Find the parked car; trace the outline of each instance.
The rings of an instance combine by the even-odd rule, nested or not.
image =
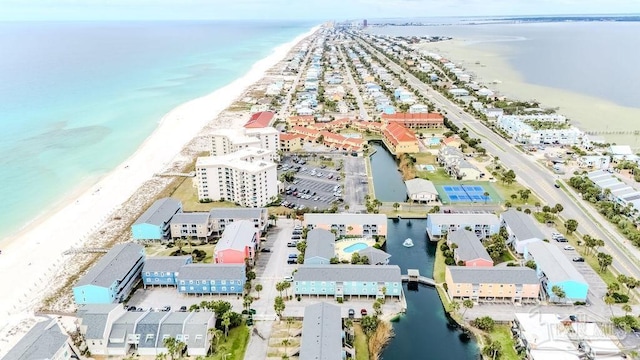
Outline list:
[[[363,309],[360,310],[361,316],[367,316],[367,310],[363,308]]]
[[[293,276],[285,276],[283,280],[287,282],[293,282],[294,280]]]
[[[135,306],[131,306],[126,309],[129,311],[137,311],[137,308]]]
[[[348,317],[350,318],[354,318],[355,316],[355,310],[353,309],[349,309],[348,312]]]
[[[287,245],[287,247],[295,247],[297,246],[297,242],[288,242]]]
[[[162,311],[165,312],[169,312],[171,310],[171,306],[166,306],[162,308]]]
[[[568,245],[564,247],[564,250],[569,250],[567,251],[575,250],[575,248],[573,246],[569,245]]]
[[[287,264],[297,264],[297,259],[288,259],[287,262]]]
[[[571,260],[574,262],[585,262],[585,259],[582,257],[575,257]]]
[[[288,258],[291,259],[297,259],[298,255],[299,254],[293,253],[291,254],[289,254]]]
[[[270,248],[263,248],[262,247],[261,252],[267,253],[271,252]]]
[[[290,238],[293,240],[300,240],[301,238],[301,236],[299,235],[294,235]]]
[[[187,306],[181,306],[180,308],[180,312],[186,312],[187,310]]]

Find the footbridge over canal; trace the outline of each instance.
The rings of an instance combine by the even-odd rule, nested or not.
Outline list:
[[[422,276],[421,277],[418,269],[408,269],[408,274],[406,275],[401,275],[402,281],[405,282],[415,282],[426,285],[431,286],[436,286],[436,282],[433,279]]]

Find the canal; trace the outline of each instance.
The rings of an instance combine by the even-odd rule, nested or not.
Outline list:
[[[450,323],[447,318],[436,290],[424,285],[412,286],[410,290],[405,283],[404,288],[407,304],[407,313],[393,323],[395,335],[382,354],[383,360],[426,359],[430,360],[449,359],[478,359],[478,350],[476,344],[468,339],[455,325]],[[405,274],[409,268],[419,270],[421,275],[432,277],[435,254],[435,245],[426,239],[426,219],[401,220],[389,220],[386,250],[392,256],[389,263],[399,265]],[[376,151],[371,160],[376,199],[387,202],[404,201],[406,196],[404,184],[400,175],[396,170],[396,163],[391,154],[382,146],[374,144]],[[406,238],[412,238],[414,247],[406,248],[402,244]]]

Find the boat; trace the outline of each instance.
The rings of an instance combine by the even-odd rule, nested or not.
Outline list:
[[[414,244],[411,238],[407,238],[403,243],[403,246],[408,247],[413,247],[414,245]]]

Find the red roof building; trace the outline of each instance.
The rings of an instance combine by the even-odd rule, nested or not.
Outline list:
[[[390,122],[382,132],[383,142],[390,152],[396,155],[403,153],[415,153],[419,152],[418,140],[413,132],[397,122]]]
[[[440,128],[444,127],[444,117],[438,113],[396,113],[394,114],[381,114],[382,121],[386,123],[395,122],[399,123],[404,126],[411,129],[417,129]]]
[[[274,116],[274,113],[269,111],[262,111],[264,112],[259,112],[252,114],[250,118],[244,126],[246,128],[263,128],[268,127],[270,123]]]

